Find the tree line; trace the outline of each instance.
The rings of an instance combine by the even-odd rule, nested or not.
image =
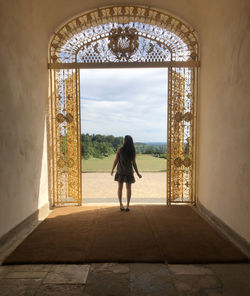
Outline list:
[[[160,144],[155,144],[139,143],[135,143],[135,146],[137,153],[142,154],[152,154],[157,157],[161,157],[166,158],[166,145]]]
[[[115,153],[116,152],[118,148],[122,146],[123,138],[124,137],[114,137],[113,135],[103,136],[105,135],[95,134],[91,135],[87,134],[82,134],[81,137],[81,150],[82,156],[85,160],[91,157],[98,158],[103,158]]]
[[[88,159],[92,157],[97,158],[102,158],[107,157],[112,154],[116,153],[117,149],[122,146],[123,142],[123,137],[116,137],[111,135],[106,136],[98,134],[81,134],[81,153],[83,158]],[[138,154],[151,154],[157,157],[162,157],[166,158],[166,145],[151,145],[143,143],[135,143],[135,147]]]

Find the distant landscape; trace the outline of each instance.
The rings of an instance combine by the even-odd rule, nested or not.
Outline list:
[[[87,134],[82,134],[81,137],[82,170],[82,172],[110,172],[115,156],[117,149],[122,146],[123,141],[123,137],[116,137],[112,135],[104,136],[105,135],[95,134],[91,135]],[[136,160],[138,167],[141,172],[155,172],[166,171],[166,143],[162,142],[155,142],[139,143],[135,142],[135,146],[137,154]]]

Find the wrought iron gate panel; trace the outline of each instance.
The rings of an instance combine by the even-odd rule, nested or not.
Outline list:
[[[50,63],[77,63],[81,62],[90,63],[123,62],[142,62],[185,61],[198,61],[198,44],[193,30],[187,25],[176,17],[148,7],[130,6],[116,6],[106,7],[91,11],[72,19],[55,33],[51,41],[50,52]],[[128,50],[124,51],[127,46]]]
[[[167,151],[167,198],[169,204],[172,202],[194,202],[193,189],[194,178],[193,177],[194,161],[195,161],[193,153],[194,133],[194,116],[195,112],[194,95],[193,87],[194,83],[194,69],[184,68],[169,68],[169,75],[168,100],[168,128]]]
[[[70,70],[53,70],[51,75],[54,79],[54,83],[52,85],[52,103],[51,110],[52,116],[51,127],[52,135],[54,138],[54,147],[52,147],[53,179],[54,205],[73,204],[81,204],[81,160],[79,140],[80,128],[80,115],[79,84],[79,70],[72,69]]]
[[[79,72],[81,68],[140,67],[168,67],[168,125],[167,148],[167,203],[195,203],[195,174],[196,112],[195,104],[196,100],[196,85],[197,67],[199,67],[199,47],[194,31],[185,23],[172,15],[146,7],[130,6],[113,6],[97,9],[78,16],[68,22],[57,31],[51,40],[49,61],[50,77],[50,134],[51,156],[50,160],[51,170],[51,186],[53,198],[52,205],[75,204],[81,205],[81,154],[80,113],[80,85]]]

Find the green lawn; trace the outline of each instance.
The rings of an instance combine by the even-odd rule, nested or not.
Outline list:
[[[138,154],[136,158],[138,169],[141,172],[166,171],[166,159],[154,157],[152,155],[142,154]],[[115,156],[116,155],[111,155],[111,156],[101,159],[95,158],[91,158],[87,160],[83,159],[82,160],[82,172],[110,172],[112,167]]]

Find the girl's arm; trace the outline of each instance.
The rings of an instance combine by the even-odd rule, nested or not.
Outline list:
[[[136,173],[140,179],[141,178],[142,178],[141,174],[139,173],[135,159],[132,161],[132,164]]]
[[[118,162],[120,149],[118,149],[116,155],[112,168],[111,172],[111,176],[112,176],[115,168]]]

